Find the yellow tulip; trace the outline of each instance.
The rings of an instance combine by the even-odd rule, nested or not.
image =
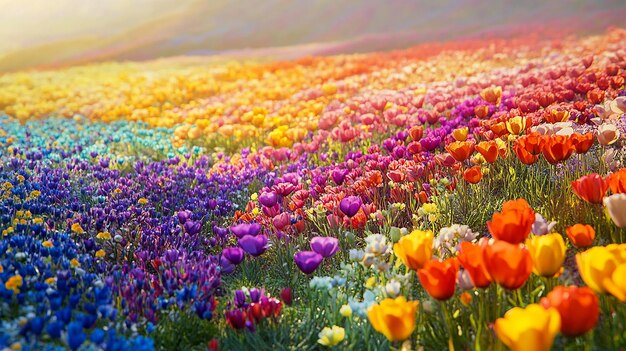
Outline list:
[[[562,236],[558,233],[553,233],[540,236],[532,236],[525,241],[533,262],[533,272],[538,275],[547,277],[551,277],[558,273],[562,266],[565,259],[566,247]]]
[[[554,308],[547,309],[537,304],[532,304],[524,308],[516,307],[506,312],[503,318],[497,318],[494,329],[497,336],[502,342],[514,351],[529,350],[537,351],[546,350],[550,350],[554,339],[560,328],[561,322],[559,312]]]
[[[579,270],[584,282],[591,288],[599,293],[607,293],[612,295],[621,301],[626,303],[626,244],[612,244],[604,247],[597,246],[576,255],[576,259]]]
[[[456,141],[464,141],[467,139],[468,131],[469,131],[468,127],[464,127],[462,128],[458,128],[454,130],[453,129],[452,135]]]
[[[407,301],[403,295],[395,299],[387,298],[377,304],[371,306],[368,311],[368,318],[374,329],[387,337],[391,341],[399,341],[408,338],[415,329],[416,315],[418,301]]]
[[[393,247],[394,252],[407,267],[414,270],[421,269],[432,257],[433,235],[432,231],[425,231],[415,230],[407,235],[402,237]]]
[[[319,340],[318,338],[318,343],[325,346],[334,346],[340,343],[345,337],[345,329],[341,327],[334,325],[332,328],[326,327],[318,334]]]
[[[506,121],[506,127],[510,134],[518,135],[520,134],[525,130],[526,126],[526,120],[524,117],[520,116],[516,116]]]

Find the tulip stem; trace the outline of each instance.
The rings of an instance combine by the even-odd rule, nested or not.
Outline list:
[[[454,351],[454,346],[452,330],[452,325],[451,316],[446,304],[445,301],[440,301],[441,306],[444,317],[446,324],[446,328],[449,336],[448,341],[449,350]]]

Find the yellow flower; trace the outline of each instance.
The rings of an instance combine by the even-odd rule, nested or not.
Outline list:
[[[260,212],[259,208],[256,207],[252,209],[251,213],[253,216],[257,216]]]
[[[554,276],[561,268],[565,259],[566,250],[565,243],[561,234],[557,233],[553,233],[540,236],[531,236],[526,240],[526,244],[533,261],[533,269],[534,273],[541,276],[550,277]]]
[[[524,117],[520,116],[516,116],[506,121],[506,127],[510,134],[518,135],[520,134],[525,130],[526,126],[526,120]]]
[[[22,350],[22,346],[20,342],[15,342],[11,344],[9,348],[11,350]]]
[[[5,288],[9,290],[13,290],[15,294],[19,293],[19,290],[23,284],[23,279],[21,275],[17,275],[10,277],[5,283]]]
[[[373,277],[369,277],[371,278],[368,278],[365,284],[365,287],[370,289],[374,287],[376,283],[376,279]]]
[[[80,267],[80,265],[79,261],[75,258],[70,261],[70,265],[74,268]]]
[[[101,250],[96,251],[95,255],[97,256],[95,257],[101,258],[105,256],[105,251],[103,249],[99,249]]]
[[[4,271],[4,269],[2,265],[0,263],[0,273],[3,273]]]
[[[258,195],[257,193],[253,193],[250,197],[250,198],[252,201],[256,201],[258,199]]]
[[[579,270],[584,282],[591,288],[597,292],[602,293],[609,293],[621,301],[626,303],[626,244],[612,244],[604,247],[597,246],[576,255],[576,259]]]
[[[532,351],[550,350],[554,339],[560,328],[561,322],[560,316],[557,310],[553,308],[546,309],[538,304],[532,304],[524,308],[516,307],[506,312],[503,318],[497,318],[494,329],[498,338],[506,345],[514,351],[523,350],[534,350]]]
[[[37,217],[33,219],[33,223],[36,224],[43,224],[43,218],[39,217]]]
[[[25,178],[24,176],[20,175],[19,176],[18,174],[17,179],[20,183],[24,182]]]
[[[36,198],[40,196],[41,194],[41,192],[37,190],[32,190],[34,191],[31,191],[30,195],[32,198]]]
[[[85,233],[84,230],[79,223],[73,223],[71,227],[72,232],[79,234],[81,234]]]
[[[331,327],[333,328],[326,327],[318,334],[319,340],[318,338],[318,343],[325,346],[334,346],[340,343],[345,337],[345,329],[341,327],[335,325]]]
[[[45,240],[47,241],[42,242],[42,246],[46,248],[50,248],[54,247],[53,243],[49,240]]]
[[[148,201],[147,199],[142,197],[142,199],[141,197],[138,201],[138,203],[141,205],[145,205],[149,202]]]
[[[395,299],[387,298],[383,300],[378,304],[372,305],[367,312],[369,320],[375,330],[383,334],[391,341],[398,341],[407,339],[415,329],[417,305],[418,307],[418,301],[407,301],[403,295]]]
[[[346,318],[350,318],[351,317],[353,312],[351,308],[348,304],[344,304],[340,309],[340,311],[339,311],[342,316]]]
[[[433,235],[432,231],[425,231],[415,230],[407,235],[402,237],[393,247],[394,252],[399,259],[410,269],[417,270],[423,267],[425,263],[429,261],[432,257]]]
[[[46,284],[51,285],[56,281],[56,278],[54,277],[50,277],[46,279],[45,282]]]
[[[106,231],[104,232],[99,232],[96,236],[97,239],[110,240],[112,238],[110,233]]]
[[[427,214],[432,214],[437,212],[438,210],[437,205],[433,203],[424,203],[422,207],[423,211]]]
[[[462,128],[458,128],[454,130],[453,129],[452,135],[456,141],[464,141],[467,139],[468,131],[469,131],[468,127],[464,127]]]

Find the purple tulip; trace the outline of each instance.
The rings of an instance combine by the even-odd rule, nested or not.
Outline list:
[[[225,248],[222,253],[223,258],[224,257],[233,264],[236,265],[240,264],[244,259],[244,252],[241,248],[237,247],[233,247],[229,248]]]
[[[240,224],[230,227],[230,228],[234,235],[238,237],[239,238],[241,238],[247,235],[250,236],[254,236],[258,235],[262,227],[260,224],[256,223],[240,223]]]
[[[340,202],[340,210],[347,216],[351,218],[357,214],[362,205],[362,201],[360,197],[356,196],[348,196],[343,198]]]
[[[171,264],[177,261],[179,256],[179,254],[178,250],[174,249],[170,250],[165,251],[164,256],[165,256],[165,260]]]
[[[315,271],[323,260],[323,256],[313,251],[299,251],[294,256],[294,260],[299,269],[305,274],[309,274]]]
[[[192,212],[188,210],[182,210],[184,211],[179,211],[177,214],[178,219],[180,224],[184,224],[190,219]]]
[[[274,192],[265,192],[258,197],[258,200],[260,204],[266,207],[271,207],[278,203],[278,197],[276,193]]]
[[[236,307],[240,308],[245,306],[246,304],[246,297],[245,293],[241,290],[236,290],[235,293],[234,303]]]
[[[317,236],[311,239],[310,245],[312,250],[321,255],[325,258],[334,256],[339,249],[339,243],[338,239],[331,237],[325,237]]]
[[[343,182],[346,176],[349,172],[349,170],[345,169],[336,169],[332,171],[331,176],[333,180],[337,185],[341,185]]]
[[[239,246],[246,252],[251,255],[255,257],[259,256],[264,253],[267,249],[268,238],[264,235],[260,235],[254,236],[250,235],[246,235],[241,238],[238,241]]]
[[[224,274],[231,274],[235,269],[236,268],[234,264],[225,257],[223,255],[220,259],[221,273]]]
[[[262,296],[263,297],[264,296],[263,291],[262,289],[254,288],[250,288],[249,291],[251,302],[256,303],[258,303]]]
[[[186,233],[193,235],[200,233],[200,232],[202,228],[202,223],[198,221],[194,221],[188,220],[184,223],[184,228]]]

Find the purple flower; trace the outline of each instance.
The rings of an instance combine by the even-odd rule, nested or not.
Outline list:
[[[310,245],[312,250],[317,253],[321,255],[325,258],[334,256],[339,248],[339,243],[338,239],[331,237],[325,237],[317,236],[311,239]]]
[[[185,224],[190,218],[192,213],[188,210],[182,210],[184,211],[179,211],[177,214],[178,219],[180,224]]]
[[[231,274],[235,269],[235,265],[225,257],[223,256],[222,255],[220,259],[221,273],[224,274]]]
[[[246,304],[246,297],[245,293],[241,290],[236,290],[235,293],[234,303],[236,307],[240,308],[245,306]]]
[[[201,233],[200,232],[202,228],[202,223],[198,221],[194,221],[188,220],[184,223],[184,228],[187,233],[191,235],[195,235],[199,233]]]
[[[323,256],[313,251],[299,251],[294,256],[294,260],[299,269],[305,274],[309,274],[315,271],[323,260]]]
[[[240,224],[230,227],[230,228],[234,235],[238,237],[239,238],[241,238],[248,235],[249,236],[254,236],[258,235],[261,229],[262,228],[260,224],[256,223],[240,223]]]
[[[347,216],[351,218],[357,214],[362,205],[362,201],[360,197],[356,196],[348,196],[343,198],[340,202],[340,210]]]
[[[262,289],[254,288],[250,288],[249,291],[251,302],[256,303],[258,303],[262,296],[264,296],[263,291]]]
[[[550,233],[553,228],[556,224],[556,222],[555,221],[549,222],[545,220],[543,216],[536,212],[535,217],[535,221],[532,226],[531,230],[533,234],[538,235],[544,235]]]
[[[345,169],[336,169],[332,171],[331,176],[333,180],[337,185],[341,185],[343,182],[346,176],[349,172],[349,170]]]
[[[268,238],[264,235],[259,235],[255,236],[249,235],[245,235],[237,241],[239,246],[246,252],[255,257],[259,256],[264,253],[267,249]]]
[[[164,256],[165,256],[165,260],[171,264],[177,261],[178,259],[179,254],[178,250],[174,249],[170,250],[165,251]]]
[[[229,248],[225,248],[222,253],[223,258],[224,257],[233,264],[236,265],[240,264],[244,259],[244,252],[241,248],[237,247],[233,247]]]
[[[265,192],[258,197],[258,200],[260,204],[266,207],[271,207],[275,205],[278,201],[278,197],[276,193],[274,192]]]

